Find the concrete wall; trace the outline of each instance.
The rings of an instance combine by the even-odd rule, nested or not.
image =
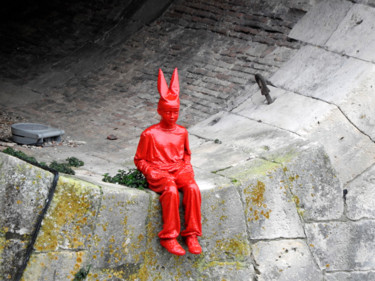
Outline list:
[[[172,256],[160,246],[157,234],[161,227],[161,212],[157,194],[102,182],[89,182],[82,178],[60,175],[52,200],[43,220],[23,275],[23,280],[71,280],[80,269],[91,268],[87,280],[214,280],[220,279],[243,280],[274,280],[291,280],[289,276],[295,276],[296,280],[322,280],[324,268],[318,266],[307,239],[305,222],[312,221],[338,220],[343,214],[343,200],[334,200],[341,197],[341,186],[323,150],[315,145],[309,145],[301,139],[263,124],[233,115],[220,117],[216,124],[208,126],[205,134],[193,138],[192,145],[197,152],[194,165],[203,200],[202,209],[203,235],[200,240],[204,252],[198,256],[188,254],[182,257]],[[2,208],[1,213],[1,274],[11,280],[25,259],[25,250],[35,229],[36,218],[43,208],[44,201],[50,189],[53,175],[13,157],[0,153],[0,180]],[[218,136],[222,143],[211,140],[209,134],[219,128],[224,128],[227,121],[236,121],[239,127],[249,123],[253,126],[252,132],[242,132],[235,137],[238,142],[229,146],[224,136]],[[265,138],[256,146],[249,141],[260,135],[274,134],[273,144],[265,148]],[[215,158],[216,165],[206,165],[208,154]],[[294,145],[285,147],[280,140],[289,138]],[[202,132],[198,126],[195,130]]]

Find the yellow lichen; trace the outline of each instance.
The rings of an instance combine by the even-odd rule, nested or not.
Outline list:
[[[78,181],[63,177],[60,177],[50,209],[46,217],[43,222],[41,234],[39,235],[34,248],[39,251],[47,251],[56,250],[59,244],[63,242],[68,244],[71,248],[78,248],[82,247],[84,243],[83,238],[82,228],[87,226],[87,218],[90,218],[92,210],[95,207],[92,201],[92,190],[96,188],[96,187],[83,184]]]
[[[264,195],[266,188],[265,184],[258,180],[257,181],[256,185],[251,185],[244,189],[245,199],[247,208],[246,209],[246,213],[248,218],[248,222],[260,220],[261,216],[267,219],[269,218],[271,211],[271,210],[267,208],[267,204],[264,203],[265,200]]]

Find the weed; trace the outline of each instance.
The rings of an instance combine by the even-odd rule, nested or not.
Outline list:
[[[66,163],[59,163],[55,161],[53,161],[49,166],[50,168],[62,173],[74,175],[76,173],[72,169],[70,165]]]
[[[70,157],[65,160],[68,162],[69,166],[75,167],[79,167],[84,165],[84,162],[80,160],[75,157]]]
[[[71,157],[66,159],[67,163],[59,163],[55,161],[52,162],[49,166],[44,162],[38,162],[35,158],[24,153],[20,151],[17,151],[12,148],[7,148],[2,151],[5,153],[14,156],[29,163],[36,165],[43,168],[48,168],[48,167],[52,169],[62,173],[74,175],[75,173],[73,169],[70,168],[72,167],[76,167],[83,166],[84,162],[80,160],[75,157]]]
[[[130,187],[137,188],[142,190],[146,188],[147,188],[147,182],[143,174],[137,169],[131,169],[127,171],[127,172],[123,170],[118,170],[118,172],[115,176],[111,176],[107,173],[103,175],[103,181],[105,182],[116,183]]]
[[[79,281],[84,280],[87,276],[89,272],[91,265],[89,265],[87,269],[83,268],[80,269],[75,275],[73,281]]]

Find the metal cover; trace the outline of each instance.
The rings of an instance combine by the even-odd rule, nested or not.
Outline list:
[[[62,130],[51,127],[43,124],[33,123],[19,123],[11,125],[11,128],[13,139],[16,142],[22,144],[43,144],[44,141],[54,141],[58,142],[61,141],[61,137],[65,132]]]

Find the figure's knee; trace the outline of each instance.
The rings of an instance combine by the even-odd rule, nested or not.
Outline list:
[[[187,185],[186,185],[184,189],[184,193],[186,192],[196,194],[200,194],[200,190],[198,186],[195,182],[194,180],[193,182],[191,182]]]
[[[178,196],[178,189],[176,185],[172,183],[168,183],[170,184],[165,185],[164,189],[163,194],[170,196]]]

